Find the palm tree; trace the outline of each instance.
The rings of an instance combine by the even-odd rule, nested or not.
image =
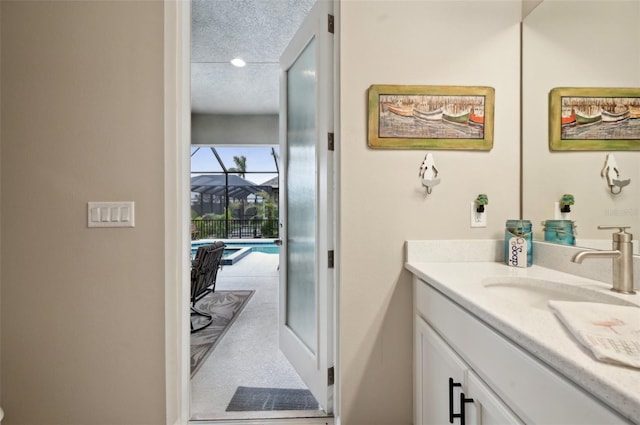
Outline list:
[[[236,166],[231,168],[227,171],[237,173],[240,177],[245,178],[246,168],[246,157],[244,156],[234,156],[233,159],[235,165]]]
[[[238,174],[241,178],[245,178],[246,168],[246,158],[243,154],[242,156],[234,156],[233,159],[235,167],[229,168],[228,172],[233,172]],[[244,213],[246,206],[246,198],[240,199],[241,204],[240,219],[244,219]]]

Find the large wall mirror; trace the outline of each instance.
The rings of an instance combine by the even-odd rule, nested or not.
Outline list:
[[[556,87],[640,87],[640,0],[544,0],[523,19],[522,109],[523,179],[522,200],[523,218],[533,221],[535,240],[544,241],[542,221],[554,219],[554,205],[566,193],[574,195],[575,203],[571,207],[570,219],[576,223],[576,245],[602,249],[610,249],[612,230],[598,230],[597,225],[631,225],[637,255],[640,236],[640,151],[550,151],[548,131],[549,91]],[[630,183],[618,194],[612,194],[601,174],[608,152],[614,155],[621,179],[630,179]]]

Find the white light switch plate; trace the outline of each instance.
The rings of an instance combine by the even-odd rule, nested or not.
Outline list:
[[[131,202],[88,202],[88,227],[134,227],[135,225],[134,202],[130,201]]]
[[[471,222],[471,227],[476,228],[487,227],[487,210],[485,207],[485,212],[481,213],[476,212],[477,206],[475,202],[471,202],[470,214]]]

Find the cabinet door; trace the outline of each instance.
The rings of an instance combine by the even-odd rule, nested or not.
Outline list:
[[[415,315],[415,328],[414,333],[415,340],[414,365],[415,369],[414,380],[414,425],[450,424],[450,407],[456,413],[460,413],[459,395],[466,387],[465,379],[467,368],[465,364],[455,353],[420,316]],[[462,385],[453,388],[454,397],[450,401],[449,381],[451,377],[455,383]],[[455,419],[453,423],[460,423],[459,419]],[[451,407],[449,401],[454,402]]]
[[[474,402],[466,405],[466,424],[473,425],[487,425],[524,424],[484,383],[473,371],[469,371],[467,378],[468,397],[473,398]]]

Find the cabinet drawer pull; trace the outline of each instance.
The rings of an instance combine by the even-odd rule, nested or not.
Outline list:
[[[453,399],[453,395],[454,387],[460,387],[463,385],[460,383],[455,383],[453,378],[449,378],[449,423],[453,423],[454,418],[460,418],[460,425],[465,425],[465,419],[466,413],[465,404],[475,401],[471,398],[467,398],[462,391],[459,396],[460,404],[460,413],[454,413]]]
[[[474,401],[473,398],[466,398],[464,392],[463,392],[461,393],[460,394],[460,414],[454,415],[454,417],[460,417],[460,425],[465,425],[465,415],[466,417],[465,404],[467,403],[471,403]]]
[[[454,418],[457,417],[454,413],[454,405],[453,398],[454,387],[460,387],[463,385],[460,383],[455,383],[453,379],[450,376],[449,381],[449,423],[453,423]]]

